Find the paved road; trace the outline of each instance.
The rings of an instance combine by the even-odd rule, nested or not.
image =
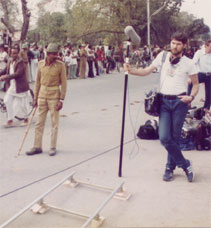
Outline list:
[[[58,154],[54,157],[49,157],[47,153],[50,143],[50,120],[48,119],[45,131],[44,142],[44,154],[30,157],[24,155],[25,151],[32,147],[34,134],[34,122],[25,142],[22,155],[17,158],[16,155],[25,130],[20,127],[8,129],[0,128],[0,197],[0,224],[7,220],[73,171],[76,171],[75,178],[94,184],[115,188],[123,181],[125,187],[133,196],[127,201],[112,199],[100,214],[107,218],[101,227],[211,227],[211,156],[210,151],[192,151],[184,152],[186,157],[192,160],[195,174],[195,182],[188,183],[183,172],[178,169],[175,173],[175,180],[169,183],[163,182],[162,177],[166,159],[166,152],[160,145],[159,141],[133,140],[140,125],[151,118],[143,112],[143,102],[144,94],[154,83],[155,74],[145,78],[129,77],[129,89],[126,118],[125,133],[125,141],[123,161],[122,178],[118,178],[119,158],[119,149],[121,129],[124,76],[118,73],[111,74],[84,80],[68,80],[68,92],[61,115],[58,144]],[[46,201],[67,209],[87,214],[92,214],[109,193],[81,187],[70,189],[62,186],[46,198]],[[79,227],[83,224],[83,220],[60,212],[50,211],[44,215],[35,215],[29,211],[7,227],[17,228],[66,227]],[[0,126],[6,121],[5,114],[0,113]],[[194,102],[200,106],[200,99],[203,94],[203,90]],[[0,93],[1,98],[5,94]]]

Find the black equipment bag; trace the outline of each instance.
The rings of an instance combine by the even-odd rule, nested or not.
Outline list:
[[[205,116],[205,112],[203,107],[201,107],[197,109],[194,111],[194,118],[198,119],[196,120],[200,120]]]
[[[196,149],[199,150],[211,150],[211,137],[207,138],[202,138],[200,141],[196,142]]]
[[[160,93],[155,92],[151,91],[150,92],[146,94],[145,101],[144,100],[145,108],[145,112],[150,115],[153,116],[159,116],[160,112]]]
[[[158,133],[158,124],[156,120],[150,120],[146,121],[144,125],[141,125],[137,134],[137,135],[140,139],[144,139],[151,140],[157,139],[159,138]]]

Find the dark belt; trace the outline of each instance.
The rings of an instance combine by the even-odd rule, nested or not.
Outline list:
[[[178,98],[178,96],[186,95],[186,92],[183,92],[183,93],[176,95],[167,95],[161,94],[161,98],[162,97],[169,100],[173,100]]]
[[[202,72],[202,74],[205,74],[206,76],[211,76],[211,72],[206,72],[206,73],[204,73]],[[201,73],[201,72],[200,72]]]

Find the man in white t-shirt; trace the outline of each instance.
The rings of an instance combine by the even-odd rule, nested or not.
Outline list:
[[[77,77],[76,78],[77,66],[77,59],[78,55],[77,52],[74,47],[72,47],[70,57],[71,57],[70,68],[70,78],[72,79],[76,79]]]
[[[159,136],[161,143],[166,149],[168,153],[167,162],[163,179],[165,181],[171,181],[173,178],[173,172],[176,166],[184,170],[189,182],[193,182],[193,173],[190,161],[184,158],[179,145],[179,140],[181,136],[181,131],[188,109],[188,104],[192,102],[198,92],[199,87],[196,67],[192,61],[183,54],[187,42],[187,38],[182,32],[177,32],[172,35],[170,46],[171,51],[168,53],[162,68],[160,80],[160,89],[161,97],[159,121]],[[131,68],[129,64],[124,64],[124,70],[131,74],[139,76],[145,76],[150,74],[162,65],[162,60],[163,52],[161,52],[155,59],[149,67],[137,69]],[[193,86],[190,96],[186,95],[186,93],[189,77]]]

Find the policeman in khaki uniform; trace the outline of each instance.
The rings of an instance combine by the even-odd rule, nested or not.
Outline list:
[[[42,141],[44,129],[46,118],[48,111],[50,111],[52,125],[51,134],[51,145],[49,153],[50,156],[54,156],[56,153],[56,147],[58,130],[59,116],[59,110],[61,110],[63,106],[63,102],[65,97],[67,84],[66,74],[65,67],[64,63],[58,60],[57,61],[58,47],[55,43],[50,43],[46,49],[47,55],[46,59],[40,61],[38,65],[38,69],[35,87],[34,98],[34,105],[38,110],[38,117],[37,122],[35,126],[35,132],[34,145],[32,149],[25,154],[29,155],[33,155],[37,154],[42,153]]]

